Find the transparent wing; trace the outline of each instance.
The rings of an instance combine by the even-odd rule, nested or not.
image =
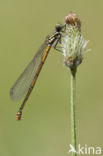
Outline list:
[[[47,44],[45,41],[39,50],[38,50],[36,54],[32,60],[28,65],[24,71],[17,80],[13,86],[10,91],[10,96],[12,100],[16,101],[20,99],[28,90],[32,82],[37,70],[44,52],[47,45]]]

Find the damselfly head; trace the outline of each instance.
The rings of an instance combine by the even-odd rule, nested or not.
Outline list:
[[[55,28],[56,30],[56,32],[60,32],[64,27],[64,25],[60,24],[56,24]]]

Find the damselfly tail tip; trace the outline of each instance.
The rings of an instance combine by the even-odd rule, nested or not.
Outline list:
[[[23,112],[19,111],[18,112],[16,115],[16,120],[21,120],[21,117],[22,113]]]

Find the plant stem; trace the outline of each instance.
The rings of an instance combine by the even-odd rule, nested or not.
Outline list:
[[[71,72],[71,125],[72,139],[72,145],[76,151],[76,119],[75,114],[76,100],[76,70],[73,72]],[[72,156],[76,156],[77,155],[74,151],[72,154]]]

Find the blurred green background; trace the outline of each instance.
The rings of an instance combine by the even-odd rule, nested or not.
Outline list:
[[[57,52],[53,49],[51,50],[46,62],[41,72],[35,87],[30,98],[29,99],[23,112],[23,116],[20,122],[16,122],[15,116],[22,101],[16,103],[10,100],[9,91],[15,81],[33,57],[37,50],[45,39],[45,36],[53,31],[55,24],[59,22],[64,23],[64,17],[71,11],[77,13],[82,22],[82,32],[85,38],[90,40],[88,47],[92,50],[86,54],[83,62],[78,69],[77,78],[77,106],[76,110],[77,120],[77,140],[83,147],[86,143],[89,146],[99,146],[103,148],[103,75],[103,11],[103,1],[85,0],[62,0],[64,1],[56,0],[51,1],[47,0],[39,1],[41,0],[27,0],[29,1],[21,0],[1,0],[0,3],[0,126],[0,156],[35,156],[68,156],[69,144],[71,141],[71,132],[70,109],[70,72],[63,64],[63,58],[62,54]]]

